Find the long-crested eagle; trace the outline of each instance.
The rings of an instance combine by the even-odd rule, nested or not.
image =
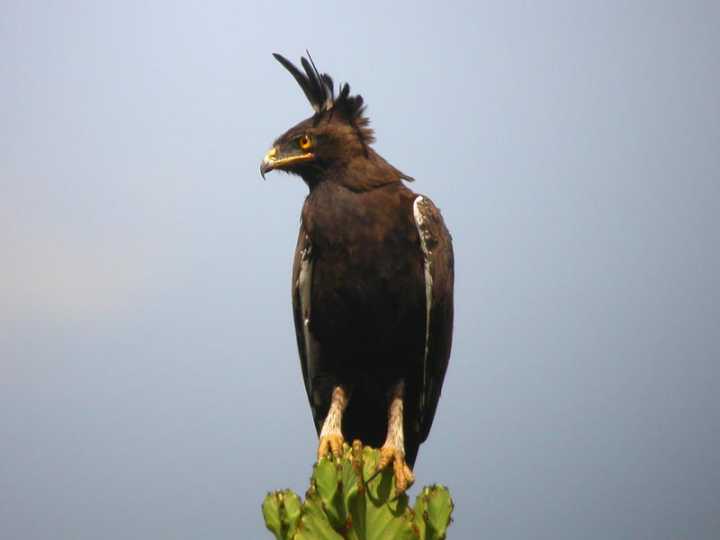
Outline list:
[[[328,454],[339,456],[345,438],[382,448],[378,469],[393,464],[396,487],[401,492],[413,482],[413,467],[420,444],[427,438],[432,425],[450,355],[453,320],[453,253],[451,239],[438,209],[428,197],[414,193],[402,183],[413,179],[392,166],[370,146],[374,140],[361,95],[350,95],[350,85],[342,84],[336,97],[331,76],[319,73],[311,59],[301,58],[304,73],[278,53],[273,56],[294,76],[315,111],[313,115],[282,134],[261,162],[261,175],[277,168],[301,176],[310,190],[303,206],[292,274],[292,299],[295,327],[303,377],[319,439],[318,460]]]

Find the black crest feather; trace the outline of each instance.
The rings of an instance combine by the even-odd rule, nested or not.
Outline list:
[[[374,141],[374,135],[372,130],[369,126],[369,119],[363,115],[365,109],[363,97],[359,95],[350,96],[350,85],[346,83],[341,85],[337,99],[334,95],[334,86],[333,79],[326,73],[319,73],[309,52],[307,52],[308,59],[301,57],[301,63],[304,73],[283,56],[277,53],[273,53],[274,58],[288,70],[298,83],[317,115],[327,112],[332,114],[337,110],[352,126],[365,147]]]
[[[333,86],[333,82],[330,76],[326,74],[320,74],[312,63],[303,57],[301,63],[305,73],[301,72],[299,69],[283,56],[277,53],[273,53],[273,56],[288,70],[298,83],[316,113],[320,113],[332,109],[334,103]]]

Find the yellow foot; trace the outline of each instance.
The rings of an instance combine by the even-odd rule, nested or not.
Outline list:
[[[393,446],[384,445],[380,450],[380,457],[377,466],[378,471],[388,466],[392,461],[396,488],[398,493],[404,492],[414,481],[414,475],[412,471],[405,461],[403,451]]]
[[[331,433],[326,435],[321,435],[318,446],[317,455],[318,461],[329,453],[334,457],[339,458],[342,456],[344,440],[341,433]]]

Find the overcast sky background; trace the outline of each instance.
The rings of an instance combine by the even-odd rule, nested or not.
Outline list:
[[[306,187],[299,179],[276,173],[261,181],[258,163],[274,138],[311,111],[295,81],[270,56],[277,50],[296,61],[308,47],[320,68],[364,95],[378,136],[377,151],[417,180],[411,187],[434,198],[454,236],[457,269],[455,346],[435,424],[415,466],[419,486],[437,481],[449,485],[457,504],[451,538],[526,539],[716,539],[720,533],[720,13],[717,2],[461,2],[449,7],[436,2],[289,2],[251,5],[243,2],[4,2],[0,9],[0,537],[10,540],[266,538],[259,505],[267,490],[288,487],[304,492],[317,444],[299,370],[290,309],[290,263]]]

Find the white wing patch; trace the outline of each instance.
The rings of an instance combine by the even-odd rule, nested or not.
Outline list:
[[[429,349],[430,327],[432,303],[432,294],[433,282],[431,270],[431,257],[432,253],[428,248],[429,233],[421,205],[424,204],[424,197],[418,196],[413,203],[413,213],[420,240],[420,245],[423,252],[423,260],[425,281],[426,303],[426,326],[424,356],[423,367],[423,379],[421,401],[421,407],[424,408],[425,400],[425,390],[427,387],[427,365]]]

